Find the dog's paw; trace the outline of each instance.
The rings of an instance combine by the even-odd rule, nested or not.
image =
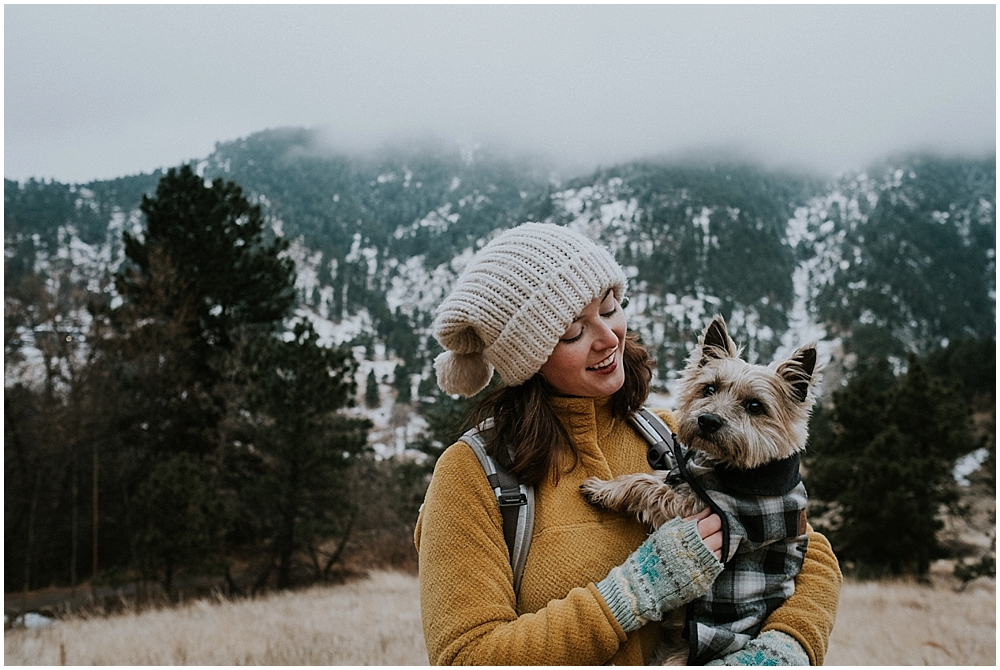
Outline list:
[[[584,497],[588,503],[600,506],[604,496],[603,493],[608,482],[596,477],[590,477],[581,484],[580,489]]]

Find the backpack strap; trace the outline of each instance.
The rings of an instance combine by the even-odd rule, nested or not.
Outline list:
[[[496,496],[503,520],[503,531],[513,575],[514,593],[518,594],[532,537],[534,516],[534,492],[533,487],[520,484],[517,477],[497,463],[486,451],[485,434],[492,430],[492,419],[488,419],[479,426],[464,433],[460,439],[471,447],[478,459]],[[679,444],[668,426],[654,413],[642,406],[638,411],[629,417],[629,422],[648,443],[647,459],[653,469],[670,470],[679,467],[678,459],[682,459]],[[697,490],[715,509],[715,504],[698,486]],[[723,515],[724,526],[727,521]],[[686,469],[681,466],[686,475]]]
[[[691,451],[685,452],[683,447],[662,419],[643,406],[629,419],[650,445],[646,456],[650,466],[659,470],[679,470],[680,480],[686,482],[692,489],[722,521],[723,543],[721,553],[724,558],[729,556],[730,546],[729,517],[712,497],[704,489],[693,474],[689,473],[687,457],[691,455]]]
[[[629,416],[629,422],[648,443],[647,460],[653,469],[670,471],[677,467],[675,452],[675,444],[676,440],[670,428],[654,413],[644,406]]]
[[[460,440],[468,444],[476,455],[496,496],[503,520],[503,531],[512,570],[514,592],[518,595],[528,552],[532,537],[534,514],[534,494],[533,487],[520,484],[517,477],[501,466],[486,451],[486,445],[483,433],[492,429],[492,422],[488,421],[476,428],[471,429],[461,436]]]

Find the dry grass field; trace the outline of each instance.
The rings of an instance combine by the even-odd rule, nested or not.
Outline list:
[[[980,579],[963,592],[956,594],[949,581],[935,582],[934,588],[903,582],[846,582],[842,590],[837,620],[826,660],[826,665],[932,665],[945,666],[968,665],[996,666],[996,604],[995,581]]]
[[[103,618],[67,619],[41,629],[15,629],[5,632],[5,665],[176,665],[421,665],[427,662],[420,625],[416,577],[393,572],[375,572],[369,579],[332,587],[322,587],[231,603],[197,602],[179,608]],[[845,583],[836,625],[827,659],[827,665],[996,665],[995,581],[982,581],[960,594],[943,582],[932,588],[906,583]]]
[[[64,620],[46,628],[5,632],[4,665],[304,665],[426,665],[427,661],[419,615],[417,578],[394,572],[376,572],[370,578],[341,585],[274,594],[257,599],[223,603],[201,601],[176,608],[103,618]]]

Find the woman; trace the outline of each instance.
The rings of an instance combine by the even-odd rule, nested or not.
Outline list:
[[[503,232],[478,252],[439,309],[433,332],[445,350],[435,361],[439,386],[448,393],[472,396],[487,386],[495,369],[505,384],[481,403],[477,418],[493,417],[495,427],[486,448],[524,483],[535,485],[534,533],[519,591],[516,595],[497,501],[476,456],[465,442],[455,443],[439,458],[416,528],[424,634],[431,663],[513,665],[643,664],[651,658],[660,634],[659,623],[671,612],[705,593],[720,571],[721,523],[715,515],[666,523],[650,535],[637,520],[597,510],[586,503],[578,489],[587,476],[609,479],[624,473],[651,471],[645,459],[646,444],[624,419],[647,399],[652,367],[646,350],[627,334],[621,305],[626,283],[624,272],[605,249],[563,227],[531,223]],[[841,576],[828,541],[810,529],[810,544],[794,595],[769,617],[760,636],[747,648],[723,660],[729,664],[821,664],[835,616]]]

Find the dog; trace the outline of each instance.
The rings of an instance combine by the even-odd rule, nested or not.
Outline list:
[[[727,565],[708,594],[688,605],[684,625],[683,642],[675,632],[667,648],[658,650],[657,657],[662,664],[702,664],[738,650],[757,635],[767,615],[791,595],[806,550],[806,493],[799,474],[799,458],[807,443],[809,418],[820,376],[815,342],[799,348],[786,360],[765,366],[745,363],[721,316],[715,316],[704,330],[680,377],[677,434],[668,474],[628,474],[609,481],[589,477],[580,488],[590,503],[608,510],[632,514],[653,530],[674,517],[688,518],[710,506],[723,520],[724,540],[722,562]]]

